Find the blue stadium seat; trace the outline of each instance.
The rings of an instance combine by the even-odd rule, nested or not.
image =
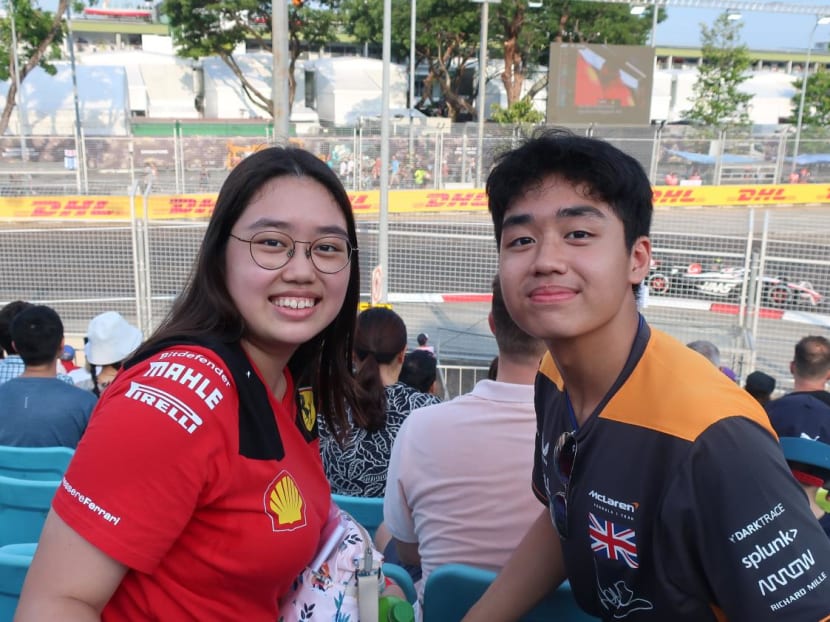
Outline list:
[[[414,604],[417,598],[417,593],[411,575],[402,567],[393,563],[384,563],[382,569],[384,576],[394,581],[403,591],[406,599],[409,603]],[[0,547],[1,552],[3,547]]]
[[[359,523],[364,526],[373,538],[377,529],[383,520],[383,498],[374,498],[354,497],[336,494],[332,494],[333,501],[343,510],[347,512]]]
[[[32,480],[60,480],[74,454],[74,450],[66,447],[39,447],[33,448],[4,446],[0,445],[0,476]]]
[[[8,544],[37,542],[51,504],[52,499],[60,483],[58,480],[50,481],[24,480],[0,476],[0,546]]]
[[[21,555],[0,550],[0,622],[11,622],[13,618],[25,577],[31,561],[31,556]]]
[[[423,608],[423,622],[458,622],[484,593],[496,576],[495,572],[484,570],[461,564],[448,564],[435,569],[430,575],[425,586]],[[521,618],[521,622],[590,622],[598,619],[584,613],[577,605],[573,597],[569,584],[567,582],[547,597],[529,613]]]

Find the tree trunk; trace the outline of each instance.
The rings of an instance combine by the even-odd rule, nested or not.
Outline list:
[[[524,23],[524,9],[519,7],[508,24],[505,24],[504,55],[504,70],[501,75],[502,81],[506,91],[508,107],[520,99],[521,91],[525,76],[525,69],[521,52],[518,47],[518,37]]]
[[[231,54],[222,54],[221,58],[237,77],[240,81],[243,90],[252,103],[267,114],[271,115],[273,111],[273,104],[272,99],[259,91],[252,84],[245,76]]]

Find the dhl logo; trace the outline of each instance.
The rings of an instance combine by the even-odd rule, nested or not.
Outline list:
[[[36,218],[71,218],[89,216],[112,216],[121,214],[122,210],[116,210],[109,200],[105,199],[78,200],[73,199],[67,200],[35,200],[31,202],[32,207],[30,216]]]
[[[738,202],[777,202],[786,199],[784,188],[774,188],[744,187],[738,189]]]
[[[483,191],[474,191],[470,192],[455,192],[451,193],[441,192],[434,192],[428,193],[426,203],[422,206],[426,209],[440,209],[461,208],[478,207],[486,209],[488,205],[486,193]]]
[[[696,190],[691,189],[675,189],[659,190],[655,189],[653,192],[653,200],[655,204],[701,204],[701,199]]]
[[[172,216],[209,216],[212,212],[215,206],[215,198],[212,197],[199,199],[186,197],[171,197],[167,209],[162,208],[162,211]]]
[[[353,211],[364,211],[378,208],[377,202],[372,202],[369,193],[349,193],[348,195],[352,205]]]

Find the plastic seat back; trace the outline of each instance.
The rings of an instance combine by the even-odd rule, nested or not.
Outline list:
[[[74,450],[66,447],[36,447],[32,448],[4,446],[0,445],[0,476],[34,480],[58,480],[62,478],[70,461],[74,454]]]
[[[27,555],[20,555],[0,550],[0,622],[11,622],[13,618],[25,577],[27,571],[31,562],[31,557]]]
[[[333,501],[343,510],[347,512],[359,523],[364,526],[373,538],[377,529],[383,520],[383,498],[374,498],[354,497],[336,494],[332,494]]]
[[[382,570],[385,577],[391,579],[400,587],[404,594],[406,599],[409,603],[414,604],[417,598],[417,592],[410,574],[402,567],[396,564],[387,562],[382,565]]]
[[[461,564],[447,564],[434,570],[430,575],[425,586],[423,608],[423,622],[458,622],[479,599],[496,577],[497,573]],[[590,622],[599,619],[588,615],[579,608],[574,599],[569,585],[566,581],[559,589],[549,595],[530,612],[521,618],[521,622]]]
[[[60,484],[59,480],[50,481],[24,480],[0,476],[0,545],[28,542],[37,542],[51,504],[55,492]]]

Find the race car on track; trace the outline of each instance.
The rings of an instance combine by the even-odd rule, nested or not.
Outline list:
[[[653,259],[647,282],[650,293],[656,295],[675,295],[683,297],[697,297],[726,300],[736,300],[740,297],[744,282],[748,279],[746,269],[742,267],[725,267],[718,264],[705,269],[699,262],[686,265],[665,266],[660,259]],[[792,280],[776,277],[763,276],[758,279],[762,287],[762,304],[777,307],[800,307],[815,308],[825,302],[825,297],[813,288],[812,284],[805,280]]]

